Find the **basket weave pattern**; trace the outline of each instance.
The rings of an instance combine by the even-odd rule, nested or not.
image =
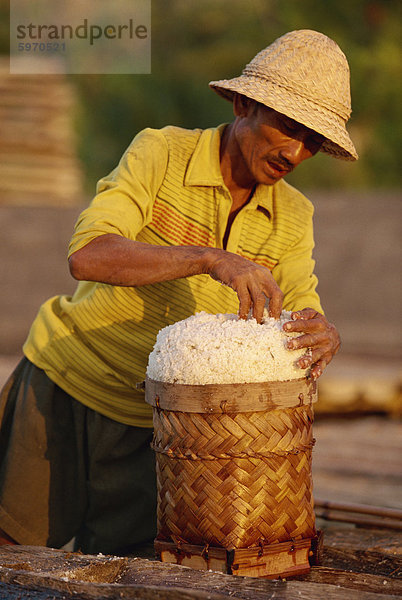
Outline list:
[[[180,541],[192,544],[220,546],[230,549],[311,537],[315,535],[315,525],[312,495],[311,462],[313,408],[307,405],[281,410],[228,414],[198,414],[154,409],[154,447],[157,459],[158,501],[158,539]]]

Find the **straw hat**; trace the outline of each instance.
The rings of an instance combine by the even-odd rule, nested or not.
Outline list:
[[[240,77],[209,82],[210,87],[225,99],[232,100],[234,92],[244,95],[285,115],[321,134],[326,138],[320,150],[343,160],[356,160],[358,155],[345,126],[351,114],[350,80],[349,67],[346,57],[335,42],[323,34],[312,30],[297,30],[284,35],[256,55],[244,69]]]

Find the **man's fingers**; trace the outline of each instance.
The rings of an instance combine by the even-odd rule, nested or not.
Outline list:
[[[293,332],[297,333],[302,332],[309,332],[314,333],[325,332],[327,329],[326,325],[324,321],[318,318],[313,318],[308,320],[300,319],[288,322],[284,324],[283,329],[287,332]]]
[[[296,363],[300,368],[306,368],[320,361],[321,360],[325,360],[326,364],[330,362],[332,357],[330,350],[321,347],[313,349],[310,348],[308,352],[298,359]]]
[[[311,355],[307,354],[306,354],[296,361],[296,365],[300,368],[303,369],[307,369],[312,363],[312,359]]]
[[[263,317],[264,307],[265,309],[266,296],[259,290],[250,291],[252,303],[252,310],[253,308],[252,316],[256,319],[258,323],[261,323]]]
[[[253,307],[253,315],[259,323],[261,322],[267,298],[269,299],[269,316],[279,319],[282,311],[283,294],[279,287],[276,283],[271,274],[267,269],[263,270],[259,269],[256,274],[256,278],[252,280],[249,285],[249,289]]]
[[[310,376],[313,380],[317,380],[322,374],[329,361],[326,361],[324,357],[322,359],[318,361],[311,367],[310,372]]]
[[[281,315],[284,295],[282,291],[277,284],[270,273],[269,274],[270,279],[265,283],[263,290],[265,295],[269,300],[269,316],[274,318],[279,319]]]
[[[242,319],[247,319],[251,306],[252,302],[249,291],[246,285],[239,286],[239,287],[236,291],[239,301],[239,317]]]
[[[281,290],[277,286],[277,289],[274,289],[269,296],[269,316],[279,320],[282,310],[283,298],[283,294]]]
[[[305,355],[299,359],[296,363],[298,367],[302,369],[306,369],[311,365],[309,376],[315,381],[323,372],[325,368],[331,360],[332,357],[327,355],[323,356],[318,360],[314,360],[314,355]]]
[[[325,344],[327,340],[326,332],[320,332],[318,333],[314,333],[301,335],[297,337],[289,339],[287,342],[287,349],[293,350],[303,348],[307,348]]]
[[[301,310],[292,312],[291,317],[292,321],[295,321],[301,319],[306,319],[304,320],[312,319],[318,316],[320,313],[313,309],[308,307]]]

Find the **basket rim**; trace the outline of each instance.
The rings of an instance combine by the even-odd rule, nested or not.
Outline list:
[[[244,383],[192,385],[158,381],[152,379],[147,376],[145,380],[145,401],[158,410],[167,410],[180,412],[207,413],[232,413],[255,412],[314,404],[317,400],[317,383],[313,379],[304,377],[292,380]]]

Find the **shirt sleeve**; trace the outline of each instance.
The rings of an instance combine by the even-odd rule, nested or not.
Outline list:
[[[293,311],[305,308],[310,307],[319,312],[324,314],[316,288],[318,281],[314,273],[315,262],[312,257],[314,245],[312,215],[308,221],[301,237],[286,250],[281,257],[277,265],[273,268],[272,273],[276,281],[284,294],[284,298],[283,309]]]
[[[88,208],[81,213],[75,226],[74,233],[70,242],[68,256],[86,245],[98,236],[109,233],[114,233],[130,239],[135,240],[138,233],[151,221],[153,204],[166,172],[168,160],[168,149],[165,137],[159,130],[145,129],[136,136],[124,154],[116,168],[108,175],[100,180],[97,185],[97,193]]]

